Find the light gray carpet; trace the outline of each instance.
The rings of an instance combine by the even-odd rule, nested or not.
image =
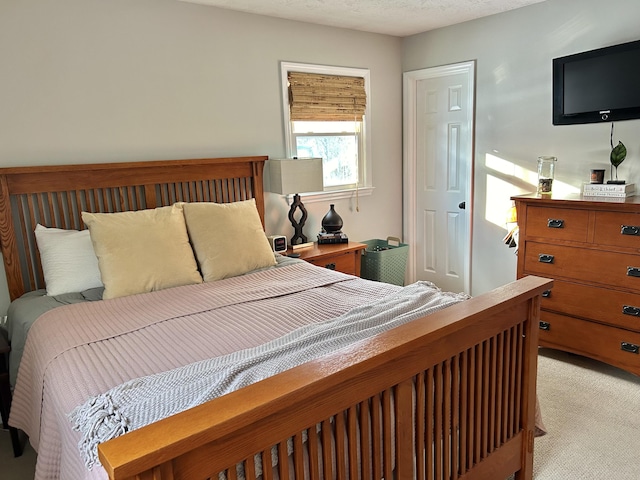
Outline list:
[[[539,356],[538,391],[542,414],[548,434],[535,440],[534,461],[534,479],[539,480],[564,480],[569,479],[592,480],[640,480],[640,377],[583,357],[547,349],[542,349]]]
[[[539,480],[636,480],[640,478],[640,378],[604,364],[586,358],[546,349],[542,349],[539,358],[538,392],[544,421],[548,431],[547,435],[535,439],[534,466],[534,479]],[[0,430],[0,479],[5,480],[32,480],[34,473],[35,454],[29,446],[22,457],[14,460],[8,431]]]

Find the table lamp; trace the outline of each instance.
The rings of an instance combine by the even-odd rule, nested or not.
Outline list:
[[[307,243],[307,238],[302,231],[307,218],[307,212],[300,198],[300,193],[317,192],[323,191],[323,162],[321,158],[311,158],[295,159],[272,159],[268,160],[269,170],[269,182],[268,191],[285,195],[294,195],[288,217],[294,229],[294,234],[290,242],[291,247]],[[299,208],[301,212],[300,220],[296,220],[296,212]]]

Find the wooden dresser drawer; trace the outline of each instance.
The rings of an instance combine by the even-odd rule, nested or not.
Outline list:
[[[540,346],[556,348],[587,356],[620,367],[640,376],[640,353],[635,353],[640,347],[640,333],[625,330],[544,311],[541,314],[541,329],[539,333],[539,342]]]
[[[348,253],[343,253],[324,257],[320,259],[313,259],[307,260],[308,262],[318,266],[338,271],[352,275],[358,275],[359,273],[356,269],[356,260],[360,261],[359,255],[353,252],[346,252]]]
[[[583,242],[587,242],[588,222],[589,212],[585,210],[562,208],[536,207],[529,206],[527,209],[527,236],[536,237]]]
[[[548,296],[543,296],[542,303],[543,309],[589,319],[634,331],[640,332],[640,295],[606,288],[577,284],[559,280],[555,280],[552,290],[548,291]]]
[[[525,242],[524,267],[524,273],[553,278],[575,279],[581,281],[640,291],[640,255],[620,253],[575,247],[557,245],[549,243]]]
[[[640,214],[616,212],[596,212],[595,217],[595,222],[594,243],[599,244],[634,248],[640,250]]]

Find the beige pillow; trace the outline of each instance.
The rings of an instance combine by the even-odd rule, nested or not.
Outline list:
[[[182,209],[178,206],[168,206],[154,209],[115,213],[94,213],[82,212],[82,219],[89,229],[105,289],[103,299],[113,298],[178,286],[202,282],[188,237]]]
[[[224,204],[210,203],[186,203],[182,204],[189,235],[205,282],[213,281],[246,273],[252,270],[275,265],[275,256],[266,237],[254,200],[250,200]]]

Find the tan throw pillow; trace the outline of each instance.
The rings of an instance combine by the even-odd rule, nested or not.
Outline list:
[[[213,281],[246,273],[256,269],[276,265],[275,256],[266,237],[254,200],[250,200],[224,204],[210,203],[182,203],[188,231],[205,282]]]
[[[178,205],[153,209],[115,213],[94,213],[82,212],[82,219],[89,229],[105,289],[103,299],[113,298],[202,282],[188,237],[182,210]]]

